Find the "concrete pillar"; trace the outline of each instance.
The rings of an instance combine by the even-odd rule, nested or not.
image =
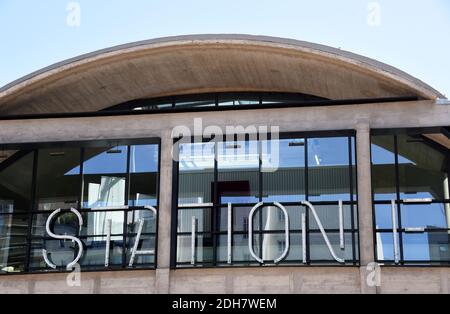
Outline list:
[[[361,287],[362,293],[376,293],[376,287],[368,287],[366,278],[369,274],[366,266],[375,261],[374,246],[373,212],[372,201],[371,168],[371,150],[370,127],[369,122],[362,122],[357,124],[356,129],[357,134],[356,139],[357,150],[358,192],[359,227],[360,239],[360,253],[361,275]]]
[[[173,142],[171,138],[171,130],[168,130],[161,133],[161,154],[160,177],[160,196],[159,217],[158,240],[158,245],[157,260],[158,264],[156,274],[155,289],[158,294],[166,294],[170,292],[170,269],[171,235],[172,191],[172,173],[173,165],[172,150]]]

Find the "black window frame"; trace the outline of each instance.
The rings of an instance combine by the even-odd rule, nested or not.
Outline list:
[[[372,205],[374,251],[375,261],[382,266],[395,267],[450,267],[450,259],[446,261],[420,260],[405,260],[405,254],[404,239],[405,235],[450,232],[450,225],[448,229],[438,228],[425,228],[424,231],[417,232],[409,231],[403,226],[402,219],[402,212],[403,206],[416,205],[443,204],[441,205],[450,204],[450,199],[432,199],[431,202],[424,203],[420,202],[405,202],[401,196],[399,158],[399,149],[398,136],[404,135],[415,136],[420,136],[422,141],[428,144],[434,149],[443,152],[445,155],[450,153],[445,148],[429,139],[425,137],[425,134],[434,134],[443,132],[443,127],[432,127],[428,128],[390,129],[381,129],[371,130],[371,147],[370,151],[372,180],[374,167],[372,146],[374,145],[372,139],[375,136],[392,136],[394,141],[394,158],[395,162],[394,166],[395,172],[395,203],[396,207],[399,260],[398,264],[394,259],[379,259],[378,252],[378,235],[386,235],[393,234],[393,228],[377,228],[377,220],[376,209],[377,205],[391,205],[393,200],[375,200],[375,190],[372,183]],[[447,174],[450,176],[450,169]],[[450,193],[450,185],[449,187],[449,195]]]

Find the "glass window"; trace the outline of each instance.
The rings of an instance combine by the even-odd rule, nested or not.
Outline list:
[[[43,149],[38,151],[37,182],[36,192],[37,200],[37,210],[42,211],[53,211],[60,208],[64,209],[71,208],[78,208],[79,199],[81,190],[80,165],[81,158],[80,149],[71,148],[69,149]]]
[[[181,143],[179,162],[179,201],[177,215],[177,256],[173,262],[179,267],[226,266],[261,266],[249,249],[251,239],[255,255],[264,261],[263,265],[274,265],[274,261],[282,256],[287,246],[285,233],[286,219],[284,211],[274,203],[281,203],[286,210],[289,218],[289,251],[280,264],[289,265],[303,265],[303,216],[306,226],[306,264],[338,264],[327,247],[311,210],[302,202],[309,199],[333,245],[336,256],[344,258],[347,265],[357,265],[359,259],[356,197],[352,197],[351,178],[355,174],[356,160],[354,153],[354,140],[353,136],[321,138],[296,137],[266,140],[242,140],[208,143]],[[341,250],[339,201],[343,201],[343,219],[345,248]],[[193,251],[192,233],[193,217],[196,222],[195,246]],[[228,234],[231,230],[231,263],[228,258],[229,243]],[[252,222],[250,215],[253,207],[261,202],[260,207],[254,212]],[[252,224],[253,236],[248,235]],[[356,193],[355,185],[352,192]]]
[[[305,200],[305,139],[289,139],[287,140],[262,141],[262,161],[263,183],[263,200],[266,202],[296,202]]]
[[[82,270],[101,270],[131,268],[151,268],[155,266],[157,217],[153,210],[158,207],[159,148],[157,144],[108,147],[94,147],[95,143],[89,143],[89,147],[70,147],[37,149],[31,152],[25,151],[14,152],[1,159],[0,170],[0,248],[0,273],[65,271],[68,263],[74,260],[78,251],[77,243],[54,239],[50,233],[75,237],[83,243],[83,254],[80,263]],[[141,222],[143,224],[142,234],[138,244],[138,250],[152,250],[153,254],[137,256],[132,267],[128,266]],[[109,229],[111,223],[110,259],[107,267],[105,262]],[[49,259],[59,268],[55,271],[47,265],[43,256],[43,249],[47,250]],[[47,221],[52,214],[49,233],[46,228]],[[79,213],[83,222],[80,227]],[[31,212],[31,203],[36,205]],[[56,210],[61,211],[53,216]]]
[[[213,200],[213,191],[215,160],[215,143],[204,143],[192,144],[188,144],[180,144],[179,149],[179,191],[178,200],[179,204],[198,204],[211,203]]]
[[[316,201],[336,201],[341,200],[346,201],[350,200],[350,158],[348,137],[338,137],[334,138],[314,138],[308,139],[308,188],[309,200]]]
[[[432,141],[421,136],[416,137],[404,135],[398,135],[398,142],[399,164],[399,182],[401,198],[430,198],[438,200],[449,199],[448,168],[448,150],[443,148],[437,150]]]
[[[372,159],[372,186],[375,200],[387,200],[396,199],[396,178],[395,169],[396,165],[394,136],[373,136],[371,149]]]
[[[126,206],[126,195],[127,161],[128,147],[124,146],[100,148],[86,148],[84,154],[84,164],[83,171],[84,183],[83,208],[109,207]]]
[[[224,142],[218,143],[218,194],[220,203],[224,204],[231,203],[257,203],[259,199],[259,176],[260,170],[259,145],[257,141],[237,141],[235,142]]]
[[[18,152],[0,164],[0,213],[20,213],[29,212],[31,205],[32,180],[33,172],[33,167],[34,153]]]

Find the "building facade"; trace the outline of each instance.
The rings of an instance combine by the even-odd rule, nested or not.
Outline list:
[[[0,293],[397,293],[450,293],[450,237],[450,105],[443,95],[409,75],[377,61],[332,48],[293,40],[242,35],[208,35],[159,39],[120,46],[71,59],[32,74],[0,89]]]

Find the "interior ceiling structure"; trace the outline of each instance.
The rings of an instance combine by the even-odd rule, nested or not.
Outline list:
[[[157,39],[133,43],[98,51],[59,63],[31,74],[0,89],[0,115],[94,112],[122,103],[138,99],[190,94],[218,92],[273,92],[302,93],[335,100],[400,97],[416,96],[420,99],[446,98],[426,84],[399,70],[374,60],[337,49],[300,41],[268,37],[241,35],[198,35]]]

